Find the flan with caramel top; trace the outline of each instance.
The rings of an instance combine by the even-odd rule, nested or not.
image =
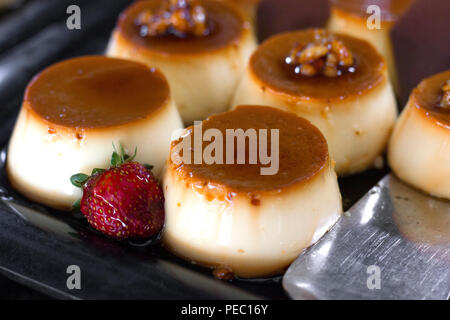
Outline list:
[[[327,27],[330,31],[347,34],[370,42],[383,56],[386,59],[390,78],[396,92],[398,92],[397,75],[395,62],[390,34],[390,32],[396,22],[406,11],[413,4],[414,0],[349,0],[331,0],[331,12]]]
[[[397,176],[406,182],[434,196],[450,199],[450,70],[425,78],[413,91],[394,129],[390,142],[388,156],[389,164]]]
[[[319,29],[310,29],[303,31],[297,31],[280,34],[266,40],[251,56],[249,64],[235,96],[233,105],[246,104],[262,104],[293,112],[309,120],[321,130],[328,142],[331,156],[336,162],[336,172],[341,175],[359,172],[371,166],[384,149],[397,114],[394,95],[387,74],[385,62],[372,45],[367,42],[347,35],[335,34]]]
[[[163,188],[165,197],[166,225],[163,237],[165,245],[176,254],[196,263],[218,268],[225,268],[242,277],[258,277],[276,274],[284,270],[302,251],[320,238],[335,223],[342,211],[341,198],[332,162],[329,156],[327,142],[319,130],[308,121],[292,113],[265,106],[239,106],[235,110],[212,116],[202,122],[186,129],[172,141],[171,154],[167,164],[163,182]],[[270,162],[264,155],[270,155]]]
[[[214,113],[225,111],[229,106],[230,101],[250,55],[257,44],[250,24],[235,7],[222,1],[204,0],[153,0],[135,2],[120,17],[107,50],[107,55],[139,61],[160,68],[168,78],[176,104],[185,123],[191,123],[195,120],[201,120]]]
[[[182,127],[182,122],[170,94],[169,85],[162,73],[145,65],[130,61],[99,56],[89,56],[67,60],[53,65],[36,75],[27,87],[22,106],[9,145],[7,159],[7,171],[12,186],[30,199],[48,206],[63,209],[70,209],[73,202],[81,197],[81,190],[71,185],[70,177],[79,172],[89,174],[95,168],[105,168],[109,166],[113,142],[117,147],[120,143],[131,155],[136,147],[139,151],[135,160],[153,165],[155,175],[160,174],[169,150],[169,144],[172,132]]]

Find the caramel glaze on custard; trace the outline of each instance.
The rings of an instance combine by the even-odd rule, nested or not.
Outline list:
[[[169,86],[162,73],[139,63],[118,59],[96,56],[89,56],[62,61],[44,70],[34,78],[26,90],[24,99],[26,107],[31,108],[39,117],[56,126],[87,129],[116,126],[146,118],[164,106],[169,98]]]
[[[435,120],[437,124],[445,127],[450,128],[450,108],[441,107],[441,101],[443,93],[442,88],[446,81],[450,79],[450,70],[448,70],[437,74],[423,80],[413,91],[410,99],[416,108],[423,111],[425,115]]]
[[[313,99],[329,101],[345,99],[360,95],[382,83],[385,79],[383,73],[386,69],[384,60],[374,47],[367,42],[347,35],[335,34],[336,39],[341,41],[352,53],[355,61],[354,72],[346,72],[337,77],[327,77],[323,75],[311,77],[296,74],[286,66],[285,59],[293,48],[300,43],[309,43],[314,40],[315,30],[309,29],[304,31],[296,31],[279,34],[267,40],[255,51],[250,60],[250,70],[259,81],[263,90],[270,89],[278,93],[287,95],[299,100],[309,100]]]
[[[209,21],[211,26],[211,30],[209,34],[205,36],[181,38],[172,35],[150,36],[141,36],[140,31],[140,27],[137,22],[139,15],[146,11],[157,12],[161,5],[162,0],[149,0],[137,2],[128,8],[119,18],[118,27],[119,32],[128,40],[142,48],[166,54],[192,54],[208,52],[223,48],[238,42],[242,34],[246,24],[242,16],[232,7],[223,3],[214,1],[201,1],[202,6],[206,9],[206,16]]]
[[[376,5],[380,7],[381,11],[381,20],[388,22],[397,20],[409,7],[413,4],[414,0],[379,0],[375,1],[371,0],[332,0],[332,10],[338,9],[343,11],[356,17],[364,18],[365,20],[373,13],[367,13],[367,8],[371,5]]]
[[[220,114],[211,116],[202,122],[203,134],[207,129],[214,128],[222,132],[224,141],[223,158],[225,163],[226,151],[225,145],[226,129],[254,129],[259,133],[258,129],[267,129],[268,139],[268,154],[271,150],[271,138],[270,129],[279,129],[279,171],[274,175],[260,175],[260,168],[270,166],[261,164],[259,160],[257,164],[248,164],[249,145],[246,138],[246,164],[237,164],[236,139],[235,143],[234,164],[182,164],[178,165],[170,161],[171,168],[177,172],[186,183],[191,183],[201,191],[210,190],[213,195],[220,194],[225,194],[228,199],[238,192],[250,195],[256,195],[268,192],[276,193],[287,187],[307,181],[318,174],[327,164],[329,159],[327,142],[319,130],[308,121],[291,113],[270,107],[258,106],[238,106],[235,110]],[[187,136],[183,135],[180,139],[172,142],[172,148]],[[193,137],[194,130],[192,126],[187,128],[187,133]],[[258,205],[258,197],[252,199],[252,204]],[[203,142],[203,151],[207,145],[211,142]],[[194,151],[192,147],[191,152],[191,159],[194,159]]]

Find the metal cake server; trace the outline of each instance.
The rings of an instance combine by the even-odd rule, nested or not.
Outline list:
[[[450,299],[450,202],[430,197],[404,184],[391,174],[384,178],[347,212],[342,217],[331,230],[320,239],[316,244],[304,251],[290,267],[283,278],[283,286],[292,299]]]

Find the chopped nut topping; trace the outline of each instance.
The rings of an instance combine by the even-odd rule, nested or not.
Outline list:
[[[294,67],[294,72],[297,74],[301,74],[307,76],[315,76],[321,74],[327,77],[333,77],[340,76],[344,71],[355,72],[353,55],[343,43],[324,30],[315,30],[315,39],[311,42],[307,44],[297,44],[291,51],[288,57],[286,57],[285,62],[289,65]]]
[[[443,92],[443,94],[440,102],[440,106],[443,108],[449,108],[450,110],[450,79],[448,79],[444,84],[441,89]]]
[[[142,12],[137,18],[136,23],[140,28],[141,37],[154,36],[173,35],[182,38],[189,36],[199,37],[208,35],[210,32],[205,9],[198,0],[165,0],[160,8],[156,12],[152,12],[149,10]]]

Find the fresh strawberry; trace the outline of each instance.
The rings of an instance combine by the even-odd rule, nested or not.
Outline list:
[[[111,161],[112,166],[108,169],[94,169],[91,177],[83,174],[78,174],[71,177],[71,182],[76,186],[83,188],[83,195],[79,205],[81,211],[92,227],[111,237],[121,240],[132,238],[146,238],[156,234],[162,229],[164,222],[164,196],[161,188],[148,167],[133,161],[134,157],[127,156],[121,147],[120,152],[114,151]]]

